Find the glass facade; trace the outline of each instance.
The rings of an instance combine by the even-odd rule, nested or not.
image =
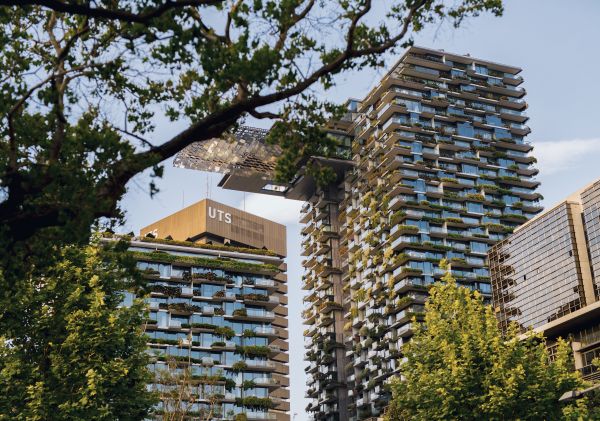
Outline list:
[[[231,252],[212,253],[196,246],[198,252],[190,252],[190,247],[165,246],[159,251],[147,239],[142,244],[134,241],[131,249],[138,261],[138,267],[147,279],[150,295],[147,300],[150,309],[145,329],[152,358],[151,370],[155,373],[156,382],[149,387],[160,393],[161,401],[156,411],[161,420],[161,413],[183,411],[192,419],[205,419],[212,412],[214,420],[233,420],[237,414],[244,413],[249,420],[289,420],[288,361],[285,276],[280,269],[283,259],[258,251],[254,254]],[[181,379],[185,371],[189,379],[183,400],[175,397],[174,391],[181,391]]]
[[[536,328],[581,308],[585,305],[585,297],[577,252],[577,247],[573,224],[574,215],[568,203],[563,203],[546,213],[493,248],[489,256],[489,260],[492,277],[493,303],[499,315],[501,328],[506,329],[510,322],[516,322],[524,330],[530,327]]]
[[[598,303],[598,284],[600,240],[600,180],[573,195],[566,200],[520,228],[508,238],[492,247],[489,256],[492,284],[493,304],[502,328],[506,329],[511,322],[516,322],[522,329],[535,328],[545,334],[549,350],[553,353],[556,348],[556,337],[570,338],[575,358],[575,366],[586,379],[598,379],[600,376],[592,361],[600,356],[600,307]]]
[[[595,183],[581,194],[583,209],[583,217],[591,266],[592,275],[594,282],[596,299],[600,299],[600,181]]]

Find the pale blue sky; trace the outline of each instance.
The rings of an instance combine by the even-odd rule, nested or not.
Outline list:
[[[532,134],[527,138],[535,144],[534,154],[539,160],[541,192],[545,197],[544,206],[551,205],[600,176],[600,84],[596,73],[600,63],[598,44],[600,40],[600,0],[508,0],[504,18],[485,16],[467,22],[461,29],[435,28],[417,37],[417,44],[522,67],[526,90]],[[142,175],[131,182],[122,206],[127,212],[127,223],[123,231],[134,230],[205,197],[209,183],[210,198],[234,206],[243,207],[244,197],[242,193],[221,190],[216,185],[221,176],[174,168],[167,162],[164,179],[158,182],[161,192],[151,200],[147,193],[147,181]],[[303,293],[300,289],[301,267],[299,226],[297,222],[300,203],[249,194],[246,198],[246,210],[285,224],[288,228],[288,245],[290,337],[291,413],[297,413],[296,421],[306,421],[304,392],[306,379],[304,373],[302,326],[300,315]],[[334,100],[343,101],[349,96],[362,98],[386,71],[353,74],[339,80],[339,86],[328,94]],[[152,138],[158,143],[182,128],[182,124],[175,124],[164,121],[157,124],[157,129]],[[398,57],[388,57],[389,66],[394,63]],[[390,2],[382,0],[379,8]]]

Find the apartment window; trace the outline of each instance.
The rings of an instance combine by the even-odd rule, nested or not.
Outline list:
[[[484,209],[483,204],[479,203],[469,202],[467,202],[467,208],[468,212],[482,214],[484,213]]]
[[[462,164],[461,166],[462,170],[463,173],[470,174],[478,174],[478,167],[473,165],[466,164]]]
[[[475,253],[485,254],[487,251],[487,249],[488,247],[486,243],[472,242],[471,243],[471,251]]]
[[[479,74],[486,75],[488,75],[488,71],[487,67],[482,65],[476,64],[475,67],[475,72]]]
[[[501,126],[502,124],[502,119],[499,117],[495,115],[486,115],[486,122],[487,124],[497,126]]]
[[[471,123],[458,123],[457,126],[457,134],[461,136],[468,137],[474,137],[474,131],[473,127]]]

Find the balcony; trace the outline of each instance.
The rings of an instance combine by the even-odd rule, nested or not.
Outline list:
[[[250,421],[269,420],[276,420],[277,418],[276,414],[267,412],[246,412],[245,415],[246,415],[246,419]]]
[[[269,336],[277,336],[278,332],[276,328],[270,327],[257,327],[255,328],[254,328],[253,332],[258,335]]]

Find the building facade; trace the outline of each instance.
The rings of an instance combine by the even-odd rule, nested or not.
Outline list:
[[[427,295],[427,287],[443,275],[438,262],[445,258],[450,262],[452,273],[460,284],[479,291],[491,302],[490,276],[486,263],[487,249],[541,211],[531,144],[525,140],[530,131],[524,111],[527,106],[519,68],[438,50],[411,47],[364,99],[348,101],[348,115],[340,122],[332,122],[328,130],[346,147],[345,152],[326,160],[338,172],[337,182],[321,187],[301,171],[290,184],[276,184],[266,166],[273,164],[268,158],[259,169],[248,156],[268,155],[264,149],[248,149],[226,169],[221,158],[190,149],[181,153],[177,164],[191,168],[225,171],[221,187],[272,194],[306,202],[301,215],[305,274],[302,283],[307,292],[304,316],[306,325],[307,395],[312,400],[307,409],[316,420],[365,420],[381,415],[390,397],[384,385],[397,370],[402,346],[413,336],[413,317],[420,318]]]
[[[548,338],[550,349],[558,337],[571,338],[575,357],[575,366],[587,378],[600,378],[591,360],[600,356],[600,303],[598,293],[600,270],[598,263],[600,256],[600,181],[597,181],[546,211],[515,230],[511,236],[491,248],[489,256],[493,295],[493,304],[502,328],[507,329],[510,323],[517,323],[522,331],[532,328],[543,333]]]
[[[151,368],[157,377],[152,387],[160,393],[161,401],[158,410],[159,420],[164,412],[185,414],[189,419],[206,419],[209,412],[214,415],[209,419],[236,420],[240,419],[289,421],[287,301],[285,227],[262,218],[210,200],[203,200],[142,229],[139,237],[132,239],[130,249],[147,279],[151,295],[149,299],[150,314],[145,329],[153,360]]]

